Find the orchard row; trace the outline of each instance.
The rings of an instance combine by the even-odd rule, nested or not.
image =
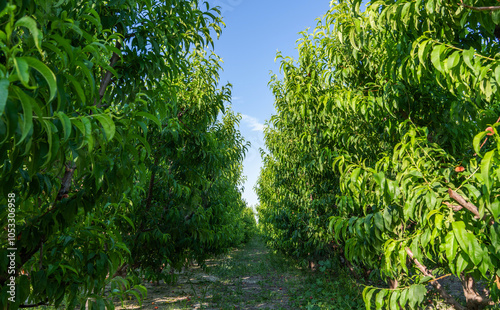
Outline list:
[[[213,44],[210,31],[219,36],[222,23],[219,11],[197,1],[180,1],[121,0],[103,1],[52,0],[36,1],[12,0],[0,3],[0,222],[7,224],[7,199],[11,193],[15,195],[15,279],[16,293],[15,302],[10,301],[7,248],[7,229],[0,232],[0,309],[48,305],[67,307],[113,308],[113,298],[143,297],[146,292],[139,279],[175,281],[173,271],[192,261],[203,261],[249,239],[255,225],[253,214],[241,197],[242,161],[248,145],[237,129],[240,118],[223,103],[230,101],[230,85],[217,86],[221,60],[209,50]]]
[[[367,308],[388,309],[413,308],[422,304],[429,284],[436,289],[444,300],[456,309],[481,309],[498,301],[500,296],[500,142],[498,118],[500,114],[500,8],[482,0],[455,3],[439,0],[396,1],[376,0],[367,2],[365,11],[360,9],[361,1],[336,1],[312,32],[304,32],[298,44],[299,60],[279,56],[283,79],[273,78],[271,82],[277,114],[272,117],[265,135],[267,150],[257,189],[260,201],[259,221],[269,245],[299,260],[310,261],[325,260],[339,254],[353,270],[364,270],[364,274],[378,275],[388,286],[366,286],[363,295]],[[452,275],[461,278],[467,305],[460,304],[436,279]],[[488,288],[489,296],[481,295],[474,285],[479,279]]]

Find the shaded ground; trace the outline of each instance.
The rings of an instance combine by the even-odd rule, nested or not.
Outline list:
[[[196,265],[178,274],[178,280],[175,285],[161,282],[158,286],[151,283],[142,283],[147,289],[147,296],[140,306],[134,297],[122,305],[120,301],[115,302],[116,309],[144,309],[149,310],[184,309],[304,309],[312,310],[331,309],[341,310],[346,309],[366,309],[362,297],[365,280],[353,278],[352,274],[338,261],[318,262],[315,272],[301,268],[281,255],[270,252],[259,238],[255,238],[243,248],[234,250],[224,257],[206,261],[207,268],[203,269]],[[428,293],[423,303],[417,308],[428,310],[451,310],[437,295],[435,290],[429,287]],[[447,290],[459,300],[463,301],[463,294],[459,280],[453,277],[448,277],[439,281]],[[384,287],[385,283],[380,282],[379,286]],[[39,307],[46,310],[54,308]],[[498,306],[488,309],[500,309]],[[369,283],[376,286],[378,283]]]
[[[149,283],[145,284],[148,289],[148,295],[141,306],[134,300],[127,301],[123,308],[120,303],[116,303],[117,309],[147,309],[151,310],[174,309],[319,309],[364,309],[359,289],[352,290],[354,286],[329,280],[329,277],[323,276],[319,279],[311,277],[309,271],[304,271],[296,267],[281,256],[268,251],[261,240],[256,238],[243,248],[235,250],[225,257],[208,261],[206,270],[194,267],[180,274],[178,283],[171,285],[162,283],[156,286]]]
[[[124,308],[117,302],[117,309],[291,309],[289,301],[288,286],[298,284],[301,278],[300,271],[291,267],[283,258],[269,253],[260,240],[255,239],[243,248],[234,250],[225,257],[208,261],[206,271],[196,266],[180,274],[178,282],[174,285],[162,283],[155,286],[149,283],[144,284],[148,289],[148,295],[141,308],[136,301],[127,301]]]
[[[360,282],[366,281],[354,279],[347,268],[343,268],[340,262],[318,262],[316,272],[302,269],[278,254],[271,253],[258,237],[242,248],[234,250],[227,256],[207,261],[207,268],[203,270],[197,266],[192,267],[178,275],[178,281],[175,285],[162,283],[155,285],[148,283],[143,284],[148,289],[147,296],[140,306],[134,298],[125,302],[123,308],[119,301],[115,302],[116,309],[145,309],[149,310],[182,309],[304,309],[312,310],[331,309],[366,309],[361,294],[364,287]],[[433,310],[451,310],[437,295],[435,290],[430,288],[423,304],[419,305],[418,309]],[[464,302],[460,281],[454,277],[450,276],[439,281],[445,288],[460,301]],[[55,307],[39,307],[34,310],[55,310]],[[383,288],[385,283],[377,283]],[[487,309],[500,309],[498,306]]]

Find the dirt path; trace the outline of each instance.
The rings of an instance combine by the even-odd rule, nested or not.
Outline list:
[[[230,254],[223,258],[207,261],[208,268],[204,271],[198,267],[194,267],[180,274],[178,283],[172,285],[161,283],[155,287],[149,283],[145,285],[148,289],[148,295],[140,308],[136,302],[130,301],[126,302],[124,308],[117,302],[117,309],[148,309],[152,310],[173,309],[291,309],[297,307],[290,302],[290,290],[294,291],[291,295],[296,296],[297,287],[303,280],[303,274],[298,269],[293,267],[280,256],[270,253],[259,239],[254,239],[242,249],[233,250]]]

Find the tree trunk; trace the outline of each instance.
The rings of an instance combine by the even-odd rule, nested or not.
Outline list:
[[[472,310],[479,310],[483,309],[487,306],[493,304],[491,300],[487,298],[482,297],[476,290],[475,285],[475,281],[470,275],[466,275],[462,274],[460,278],[462,283],[464,293],[466,300],[467,309]]]

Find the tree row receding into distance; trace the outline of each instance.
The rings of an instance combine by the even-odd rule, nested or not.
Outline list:
[[[311,32],[304,32],[298,42],[299,58],[295,60],[278,54],[283,79],[273,77],[270,84],[274,94],[277,114],[272,117],[265,132],[267,152],[263,154],[264,165],[256,188],[260,199],[259,223],[269,245],[299,260],[324,260],[340,254],[353,269],[387,281],[387,287],[367,286],[362,293],[367,309],[413,309],[422,304],[430,284],[438,291],[443,300],[456,309],[481,309],[498,301],[500,297],[500,141],[499,130],[500,102],[500,7],[498,2],[483,0],[453,2],[442,0],[375,0],[366,2],[366,9],[360,9],[361,1],[332,1],[330,9]],[[467,304],[460,303],[437,280],[452,275],[459,277]],[[474,286],[479,281],[490,292],[487,297]]]
[[[108,1],[48,0],[0,2],[0,219],[3,224],[0,234],[0,309],[45,305],[96,309],[113,308],[113,298],[132,296],[142,299],[147,292],[139,280],[175,280],[173,271],[192,261],[202,264],[207,257],[227,252],[229,248],[249,239],[255,223],[252,212],[241,197],[242,161],[248,145],[237,129],[240,119],[224,102],[230,101],[231,84],[219,87],[220,60],[211,50],[213,43],[211,35],[220,35],[223,24],[218,10],[196,0],[112,0]]]

